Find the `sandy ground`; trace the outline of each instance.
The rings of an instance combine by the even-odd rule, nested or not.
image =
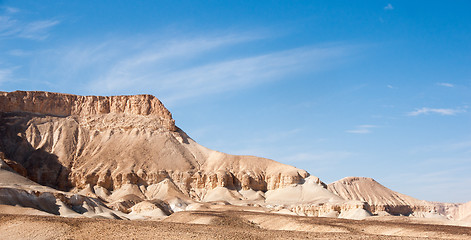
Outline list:
[[[230,211],[196,211],[176,213],[160,221],[137,221],[79,218],[68,218],[53,216],[36,216],[0,214],[0,239],[177,239],[181,240],[190,239],[471,239],[471,228],[467,227],[424,224],[397,222],[390,220],[365,220],[361,221],[330,218],[316,218],[252,212]]]

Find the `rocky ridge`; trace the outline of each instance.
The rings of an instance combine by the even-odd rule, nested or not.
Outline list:
[[[111,113],[120,114],[129,114],[147,116],[156,116],[162,126],[171,131],[176,131],[176,126],[171,114],[158,99],[151,95],[109,96],[80,96],[76,95],[37,91],[16,91],[14,92],[0,92],[0,112],[26,112],[63,117],[70,116],[90,116],[100,114],[107,114]]]
[[[28,169],[28,176],[35,181],[65,190],[72,188],[82,189],[89,185],[93,186],[97,185],[111,191],[120,187],[124,184],[139,184],[147,186],[157,183],[167,178],[172,179],[184,192],[189,193],[190,189],[212,189],[216,187],[251,189],[264,191],[299,182],[308,176],[307,172],[266,159],[249,156],[232,156],[207,149],[197,144],[182,131],[176,127],[169,111],[155,98],[148,95],[107,97],[81,96],[42,92],[14,92],[0,94],[2,118],[2,141],[3,151],[7,157]],[[49,164],[48,168],[36,165],[40,162]]]
[[[0,150],[12,167],[27,170],[22,173],[35,182],[64,191],[81,192],[94,197],[98,197],[119,208],[131,208],[128,194],[136,196],[134,203],[146,200],[149,192],[167,179],[172,184],[174,197],[196,201],[202,201],[208,192],[219,187],[235,190],[246,190],[264,192],[303,182],[309,174],[305,171],[267,159],[251,156],[237,156],[221,153],[200,146],[175,126],[170,113],[157,98],[149,95],[103,97],[85,96],[43,92],[30,92],[19,91],[10,93],[0,92]],[[127,194],[115,194],[123,191]]]
[[[418,215],[437,211],[438,206],[393,192],[378,184],[371,186],[371,181],[357,178],[345,179],[327,186],[318,178],[300,169],[260,157],[231,155],[208,149],[198,144],[176,126],[171,114],[158,99],[150,95],[100,97],[96,96],[84,96],[36,91],[32,92],[18,91],[14,92],[0,92],[0,153],[3,165],[37,183],[51,188],[34,191],[59,192],[51,195],[71,209],[83,209],[75,213],[102,211],[105,205],[113,217],[135,219],[161,217],[177,211],[207,208],[209,204],[227,204],[259,207],[265,211],[312,216],[322,216],[361,219],[371,215],[385,212],[389,214]],[[438,214],[454,216],[460,214],[466,218],[458,206],[440,206]],[[91,204],[96,207],[75,207],[78,203],[68,200],[71,196]],[[357,184],[357,179],[361,183],[355,191],[348,187]],[[16,188],[8,184],[9,192]],[[112,211],[118,211],[126,215],[121,215]],[[3,201],[12,204],[12,200]]]

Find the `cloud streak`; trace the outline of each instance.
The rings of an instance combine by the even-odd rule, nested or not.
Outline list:
[[[437,83],[437,85],[445,87],[453,88],[454,86],[454,84],[448,83]]]
[[[0,87],[3,82],[9,81],[12,76],[13,72],[16,69],[14,68],[3,68],[5,69],[0,69]]]
[[[407,115],[410,116],[415,116],[432,114],[447,115],[449,116],[456,115],[456,114],[465,112],[467,111],[463,109],[459,109],[441,108],[433,108],[423,107],[421,108],[416,110],[408,113]]]
[[[323,163],[327,162],[331,163],[333,161],[338,161],[350,158],[350,157],[354,156],[354,153],[345,151],[324,151],[320,152],[307,152],[299,153],[289,156],[288,156],[283,159],[287,162],[323,162]]]
[[[359,134],[367,134],[372,132],[371,130],[372,128],[376,128],[379,126],[373,125],[361,125],[357,126],[355,127],[357,128],[350,130],[345,131],[348,133]]]
[[[5,10],[9,13],[16,13],[20,11],[18,8],[9,7],[5,7]]]
[[[94,94],[127,94],[139,92],[155,94],[168,104],[174,104],[188,99],[239,90],[278,80],[289,75],[294,77],[298,74],[322,71],[331,67],[343,61],[343,57],[351,54],[353,46],[336,44],[311,46],[267,52],[254,53],[242,55],[238,53],[226,54],[230,48],[243,48],[258,41],[270,37],[257,34],[240,33],[199,37],[163,38],[159,39],[154,36],[148,36],[140,39],[132,38],[121,40],[112,39],[85,45],[81,43],[74,46],[65,46],[61,48],[45,52],[37,62],[36,70],[49,69],[49,72],[42,72],[44,78],[55,78],[70,82],[74,82],[77,76],[88,79],[84,91]]]
[[[19,12],[19,10],[14,8],[7,8],[7,12],[11,14],[0,16],[0,38],[21,38],[35,40],[43,40],[48,38],[50,29],[61,22],[57,20],[45,20],[25,21],[21,21],[11,16]]]
[[[161,88],[170,91],[172,96],[169,101],[181,100],[202,95],[220,93],[258,85],[269,81],[273,81],[290,74],[308,71],[308,66],[312,66],[309,71],[317,71],[322,64],[321,59],[326,60],[333,55],[337,54],[337,49],[326,49],[304,48],[284,51],[257,56],[248,57],[208,64],[180,71],[162,75]]]
[[[438,153],[446,153],[448,156],[449,152],[461,152],[467,154],[471,153],[471,139],[461,141],[453,142],[442,142],[438,144],[435,144],[418,147],[411,150],[411,153],[416,154],[422,154],[427,153],[434,152],[435,156]]]
[[[57,20],[43,20],[41,21],[37,21],[31,22],[27,24],[23,27],[19,29],[19,31],[17,35],[17,37],[35,40],[43,40],[47,38],[48,38],[49,34],[48,32],[50,28],[59,24],[61,22]]]
[[[392,10],[395,8],[391,5],[393,4],[388,3],[384,8],[384,10]]]

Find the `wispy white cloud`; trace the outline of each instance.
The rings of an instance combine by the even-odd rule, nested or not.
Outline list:
[[[15,26],[18,24],[18,21],[11,18],[12,17],[6,16],[0,16],[0,36],[7,36],[15,34],[18,31]]]
[[[408,113],[407,115],[410,116],[415,116],[431,114],[448,115],[457,115],[455,114],[466,112],[466,110],[464,109],[460,109],[440,108],[433,108],[423,107],[421,108],[416,110]]]
[[[26,56],[30,54],[30,53],[21,49],[14,49],[10,50],[6,53],[12,56],[18,56],[16,57]]]
[[[16,69],[14,68],[0,68],[0,87],[2,83],[7,81],[11,79],[13,72]]]
[[[412,149],[410,153],[413,154],[418,154],[422,155],[425,153],[436,152],[433,154],[437,155],[437,153],[444,152],[449,156],[449,152],[458,152],[471,153],[471,139],[467,140],[466,140],[451,142],[443,142],[435,144],[428,145],[416,147]]]
[[[24,38],[36,40],[42,40],[47,39],[49,35],[48,30],[54,26],[59,24],[61,22],[57,20],[43,20],[41,21],[37,21],[31,22],[27,24],[19,31],[17,36],[21,38]]]
[[[324,64],[322,60],[326,61],[334,55],[339,54],[340,49],[330,49],[302,48],[249,57],[214,63],[213,63],[163,75],[163,81],[161,81],[161,88],[171,91],[172,97],[168,100],[173,101],[203,95],[225,92],[253,86],[269,81],[273,81],[290,74],[308,71],[318,71]]]
[[[22,38],[36,40],[42,40],[46,39],[49,35],[49,30],[54,26],[55,26],[61,22],[57,20],[40,20],[25,22],[12,17],[13,16],[0,16],[0,38]]]
[[[387,85],[388,88],[392,89],[396,88],[391,85]]]
[[[388,3],[384,8],[386,10],[392,10],[395,8],[391,5],[393,4]]]
[[[372,128],[376,128],[379,126],[373,125],[358,125],[360,126],[356,126],[356,128],[351,130],[347,130],[346,132],[356,134],[367,134],[372,132],[371,130]]]
[[[86,74],[85,78],[89,80],[84,90],[92,94],[124,94],[140,92],[145,92],[157,95],[168,104],[174,104],[182,100],[198,97],[238,90],[259,85],[266,82],[275,81],[287,76],[301,73],[322,71],[346,60],[342,58],[352,53],[354,46],[336,44],[312,46],[269,52],[242,55],[238,53],[227,54],[228,48],[243,48],[244,46],[268,37],[249,33],[238,33],[240,34],[208,35],[201,37],[185,37],[166,39],[155,39],[155,36],[148,36],[141,39],[132,38],[120,40],[113,39],[93,44],[80,44],[73,46],[67,46],[44,53],[42,61],[37,61],[36,70],[49,69],[46,73],[50,79],[52,73],[63,80],[81,75]]]
[[[450,87],[450,88],[454,87],[454,84],[448,83],[437,83],[437,85],[446,87]]]
[[[284,131],[280,131],[270,132],[268,134],[264,134],[263,133],[261,137],[253,137],[255,138],[249,140],[251,144],[268,143],[273,143],[281,141],[284,141],[289,138],[295,137],[301,133],[303,132],[303,130],[299,128],[294,128],[296,129],[289,129]]]
[[[345,151],[322,151],[320,152],[306,152],[296,153],[296,154],[285,157],[282,159],[286,162],[294,162],[292,163],[299,162],[327,162],[338,161],[346,159],[351,157],[354,156],[354,153]]]
[[[5,11],[9,13],[16,13],[20,12],[20,9],[12,7],[4,7]]]
[[[6,6],[0,6],[0,11],[3,11],[8,14],[14,14],[20,12],[20,9],[12,7]]]

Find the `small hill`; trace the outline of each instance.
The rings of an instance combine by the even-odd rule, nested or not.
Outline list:
[[[441,211],[439,204],[417,199],[394,191],[382,185],[373,179],[364,177],[347,177],[330,184],[328,184],[328,190],[341,197],[347,200],[355,200],[367,202],[370,207],[370,211],[375,214],[383,214],[402,215],[406,216],[413,215],[427,215],[427,217],[431,217],[434,215],[446,215],[445,211]]]

